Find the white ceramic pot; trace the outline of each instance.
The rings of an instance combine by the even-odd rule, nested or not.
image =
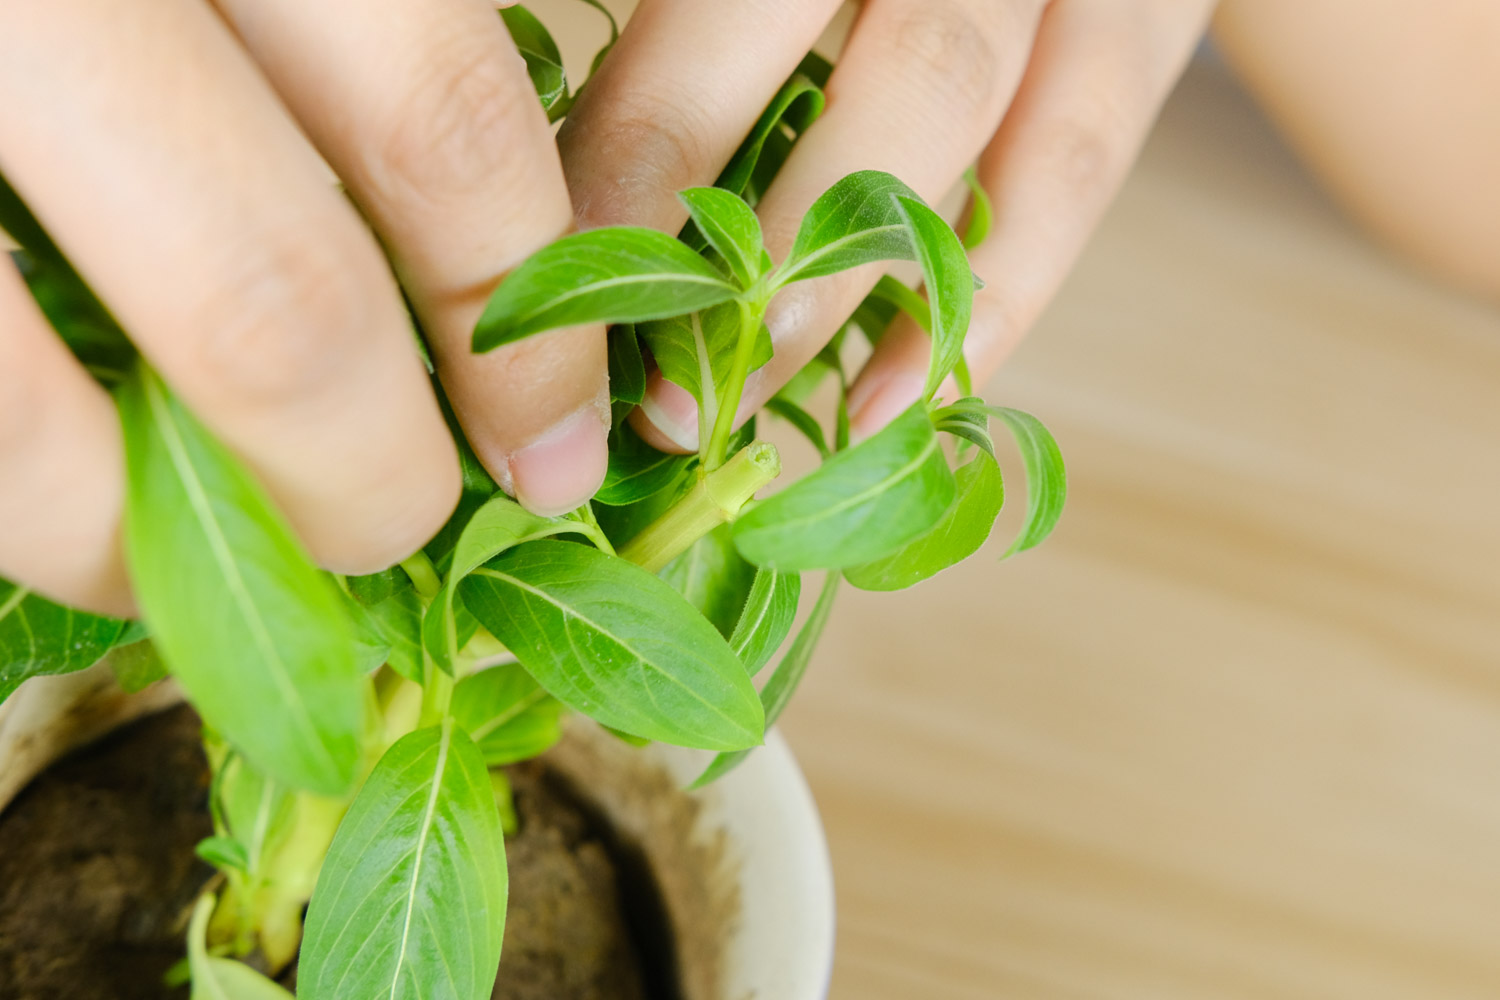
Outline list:
[[[584,720],[574,720],[563,743],[546,758],[571,780],[576,794],[595,805],[627,840],[641,849],[657,880],[676,942],[685,1000],[826,1000],[834,946],[834,897],[831,868],[821,822],[807,785],[785,741],[775,732],[736,769],[702,791],[683,791],[702,771],[712,755],[657,745],[632,748]]]
[[[622,838],[644,856],[662,898],[675,945],[685,1000],[822,1000],[826,998],[834,945],[834,894],[827,847],[817,810],[796,762],[777,732],[735,770],[703,790],[684,791],[712,756],[665,746],[631,747],[583,719],[573,719],[564,742],[546,758],[567,779],[574,793],[597,809]],[[71,676],[33,679],[0,708],[0,810],[32,776],[63,754],[143,714],[169,706],[181,698],[173,686],[160,684],[137,696],[122,694],[103,665]]]

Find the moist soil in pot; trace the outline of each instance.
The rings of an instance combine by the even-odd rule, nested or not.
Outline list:
[[[201,749],[199,719],[189,707],[181,706],[136,722],[51,766],[0,814],[0,998],[12,1000],[185,1000],[189,991],[164,987],[163,976],[183,955],[186,916],[199,890],[213,872],[193,854],[194,844],[212,832],[207,810],[208,768]],[[504,951],[493,1000],[678,1000],[669,926],[651,875],[555,772],[536,762],[509,770],[521,830],[507,840],[510,893]],[[292,986],[295,969],[282,978]]]

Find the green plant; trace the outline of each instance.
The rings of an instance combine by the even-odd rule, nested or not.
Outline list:
[[[126,557],[144,623],[116,621],[62,608],[14,584],[0,582],[0,699],[29,677],[85,668],[109,651],[123,683],[136,688],[170,672],[206,721],[214,833],[198,850],[221,874],[193,914],[187,964],[196,996],[256,999],[286,994],[235,956],[278,970],[300,954],[299,987],[307,999],[489,995],[500,953],[507,890],[502,833],[511,809],[501,766],[541,754],[558,739],[565,709],[589,716],[625,737],[717,751],[699,782],[720,777],[763,740],[804,674],[842,581],[874,591],[906,588],[973,554],[988,537],[1005,495],[989,429],[993,417],[1014,431],[1026,464],[1031,500],[1014,553],[1040,543],[1058,519],[1066,490],[1057,444],[1035,418],[967,395],[948,403],[935,397],[950,374],[968,390],[961,354],[976,282],[955,231],[896,177],[868,170],[842,179],[810,208],[786,260],[770,259],[752,206],[821,107],[827,64],[812,56],[775,99],[714,187],[681,192],[691,219],[680,238],[628,226],[571,234],[540,250],[498,286],[473,335],[479,352],[574,323],[609,322],[614,422],[607,479],[594,501],[563,517],[536,517],[500,492],[453,427],[463,463],[464,495],[449,523],[421,552],[381,573],[344,579],[317,570],[259,484],[159,380],[10,189],[0,182],[0,224],[24,246],[15,257],[53,326],[116,397],[126,435]],[[831,345],[767,409],[805,434],[824,459],[819,470],[761,501],[752,498],[781,472],[776,448],[733,424],[747,376],[772,356],[762,319],[773,296],[789,284],[877,261],[916,261],[928,296],[885,278]],[[908,310],[933,338],[924,398],[869,440],[850,446],[839,348],[849,327],[877,339],[898,309]],[[701,448],[695,456],[664,455],[643,443],[622,419],[645,392],[644,341],[662,372],[698,400]],[[557,118],[571,102],[555,44],[531,14],[516,6],[503,12],[549,111]],[[758,692],[753,683],[793,632],[803,572],[825,572],[815,606]],[[831,438],[799,402],[815,383],[833,380],[839,409]],[[976,188],[969,241],[982,239],[989,208]],[[952,435],[961,462],[955,472],[940,434]]]

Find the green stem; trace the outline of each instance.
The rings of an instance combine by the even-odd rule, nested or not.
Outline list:
[[[745,447],[719,468],[703,477],[668,511],[620,549],[619,556],[654,573],[659,571],[699,539],[722,524],[732,521],[754,494],[777,476],[781,468],[779,455],[774,446],[765,441],[755,441]]]
[[[715,421],[707,451],[704,456],[704,469],[710,474],[723,465],[752,358],[764,308],[758,308],[750,302],[739,300],[741,323],[731,370]]]
[[[441,588],[441,581],[430,559],[423,550],[419,550],[399,564],[411,579],[419,595],[429,602],[434,598]]]
[[[615,549],[605,534],[594,513],[591,502],[587,501],[577,510],[585,527],[583,533],[594,543],[596,547],[611,555],[615,555]]]
[[[454,677],[436,666],[429,657],[427,659],[419,724],[419,728],[424,728],[438,723],[446,716],[450,707],[454,688]]]

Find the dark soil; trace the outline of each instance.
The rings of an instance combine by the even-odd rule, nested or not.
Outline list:
[[[207,810],[208,769],[200,748],[200,723],[191,709],[182,706],[130,725],[47,769],[0,816],[0,998],[8,1000],[179,1000],[188,991],[165,988],[161,977],[183,954],[187,912],[211,870],[192,853],[197,841],[212,832]],[[521,828],[507,843],[511,890],[504,951],[493,1000],[675,1000],[677,992],[665,924],[651,879],[553,771],[535,763],[510,770]]]

